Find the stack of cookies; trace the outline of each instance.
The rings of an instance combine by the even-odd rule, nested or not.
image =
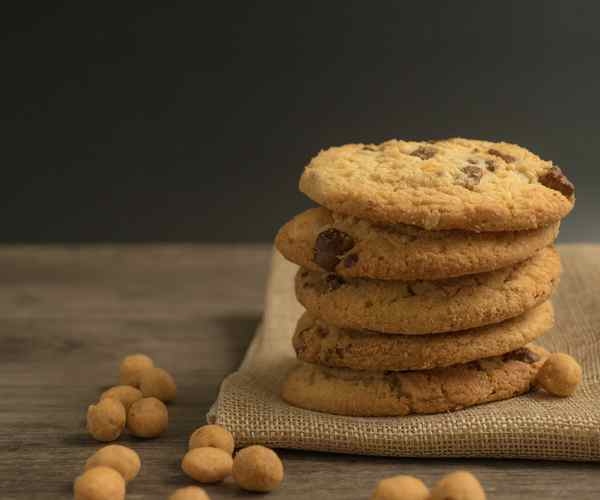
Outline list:
[[[516,145],[461,139],[449,140],[418,142],[392,140],[379,145],[352,144],[323,151],[311,161],[301,177],[300,190],[322,206],[304,212],[283,226],[276,238],[277,249],[289,260],[299,265],[295,286],[297,298],[307,311],[298,322],[292,342],[300,362],[287,378],[282,392],[284,400],[299,407],[335,414],[361,416],[386,416],[443,412],[513,397],[528,392],[548,352],[531,342],[553,327],[553,310],[549,299],[560,278],[560,259],[553,247],[561,219],[574,207],[574,187],[557,166]]]

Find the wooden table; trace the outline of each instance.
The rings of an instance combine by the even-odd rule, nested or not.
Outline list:
[[[220,381],[239,364],[261,315],[263,293],[270,251],[267,246],[109,246],[39,247],[6,246],[0,248],[0,499],[46,499],[69,498],[73,481],[89,455],[100,446],[83,430],[86,407],[97,399],[100,392],[116,382],[118,362],[127,353],[145,352],[175,375],[179,391],[177,402],[170,407],[171,422],[167,434],[158,439],[145,441],[125,436],[119,441],[138,450],[144,464],[139,477],[129,486],[127,499],[165,499],[174,488],[191,483],[178,468],[191,430],[204,423],[206,412],[216,396]],[[281,451],[287,476],[282,488],[268,497],[274,499],[368,499],[376,480],[399,473],[415,474],[431,484],[445,472],[461,467],[471,469],[483,482],[490,500],[522,498],[533,499],[600,499],[600,464],[527,461],[397,459]],[[229,482],[206,487],[212,499],[249,497]]]

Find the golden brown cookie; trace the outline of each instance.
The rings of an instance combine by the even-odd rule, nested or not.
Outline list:
[[[389,281],[357,278],[345,279],[335,275],[310,271],[301,268],[296,275],[295,289],[298,300],[314,316],[332,325],[350,329],[365,329],[385,333],[420,334],[438,333],[469,329],[502,321],[521,314],[547,300],[558,282],[560,273],[560,259],[555,250],[549,246],[524,262],[491,272],[437,281]]]
[[[429,231],[413,226],[398,224],[386,226],[332,212],[321,207],[308,210],[295,217],[281,228],[275,240],[276,248],[289,260],[312,271],[328,271],[344,277],[365,277],[379,279],[412,280],[421,279],[440,279],[490,271],[511,265],[529,258],[536,252],[552,243],[558,234],[559,222],[537,229],[519,231],[487,232],[481,233],[455,230],[447,231]]]
[[[430,370],[398,372],[390,371],[359,371],[301,363],[290,372],[282,388],[282,398],[294,406],[327,413],[351,416],[403,416],[413,413],[425,414],[452,411],[483,403],[511,398],[529,391],[538,371],[548,354],[543,348],[530,344],[529,345],[501,356]]]
[[[374,332],[342,329],[328,325],[306,313],[299,319],[293,339],[293,345],[298,358],[304,362],[333,367],[361,370],[419,370],[443,367],[489,357],[501,355],[524,346],[545,333],[553,326],[553,308],[549,301],[521,315],[503,322],[474,329],[451,333],[431,335],[393,335]]]
[[[307,166],[300,180],[300,190],[319,204],[337,212],[387,224],[404,223],[431,229],[459,229],[479,231],[501,231],[538,228],[557,222],[569,213],[574,203],[574,187],[558,167],[517,145],[456,138],[432,142],[393,140],[377,145],[351,144],[322,151]]]

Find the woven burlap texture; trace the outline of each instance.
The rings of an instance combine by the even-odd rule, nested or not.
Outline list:
[[[273,447],[359,454],[406,457],[485,457],[547,459],[581,461],[600,460],[600,315],[597,298],[600,294],[600,247],[562,246],[563,270],[561,285],[554,299],[557,319],[555,328],[538,343],[550,350],[570,352],[581,362],[584,370],[584,382],[575,395],[564,399],[552,397],[540,390],[511,400],[492,403],[450,413],[389,418],[361,418],[337,416],[299,409],[288,405],[279,397],[280,387],[287,373],[297,363],[290,343],[295,324],[303,310],[294,298],[293,279],[296,267],[274,252],[268,283],[263,320],[238,371],[226,378],[222,384],[218,398],[208,414],[209,422],[221,424],[233,433],[238,446],[257,443]]]

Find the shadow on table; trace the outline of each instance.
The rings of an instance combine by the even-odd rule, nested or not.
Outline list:
[[[230,316],[223,316],[214,318],[215,323],[219,326],[219,330],[222,334],[220,342],[223,352],[235,355],[228,358],[232,366],[230,371],[236,370],[241,363],[253,337],[260,323],[261,319],[261,315],[232,315]]]

